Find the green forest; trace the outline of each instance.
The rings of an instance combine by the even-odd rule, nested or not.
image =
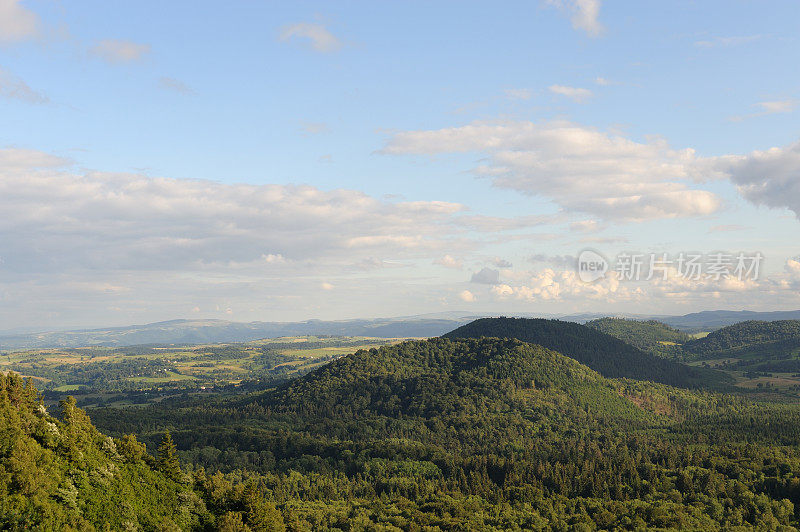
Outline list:
[[[630,344],[594,328],[566,322],[501,318],[476,321],[443,337],[370,347],[332,360],[308,372],[212,395],[174,394],[137,406],[96,405],[84,411],[68,396],[51,408],[30,380],[8,372],[0,386],[0,528],[51,530],[534,530],[794,530],[800,522],[800,404],[790,396],[739,388],[728,371],[684,364],[636,347],[654,339],[650,332]]]

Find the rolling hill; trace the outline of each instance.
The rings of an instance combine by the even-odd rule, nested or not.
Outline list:
[[[730,326],[711,333],[707,336],[684,344],[685,358],[698,360],[723,360],[726,369],[748,372],[759,372],[796,373],[800,372],[800,320],[782,320],[773,322],[761,321],[749,321]]]
[[[621,377],[658,382],[675,386],[693,388],[722,386],[733,381],[730,377],[720,372],[703,368],[695,368],[651,355],[614,337],[587,326],[556,320],[513,318],[483,318],[460,327],[444,335],[446,339],[487,337],[512,338],[541,345],[579,361],[606,377],[615,378]]]
[[[682,351],[679,346],[693,339],[689,335],[654,319],[645,321],[606,317],[585,323],[586,326],[615,337],[641,350],[657,356],[672,358],[680,356]]]

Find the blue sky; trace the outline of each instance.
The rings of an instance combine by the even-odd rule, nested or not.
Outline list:
[[[496,312],[595,312],[680,313],[712,308],[800,308],[797,236],[800,201],[800,155],[797,107],[800,100],[800,45],[796,37],[800,6],[795,2],[603,2],[599,0],[504,2],[77,2],[0,0],[0,213],[0,317],[8,328],[109,325],[183,317],[259,320],[333,319],[461,310]],[[754,282],[627,284],[608,279],[588,288],[576,280],[570,259],[590,247],[612,259],[617,253],[762,252],[765,258],[762,278]],[[474,273],[490,271],[490,282]]]

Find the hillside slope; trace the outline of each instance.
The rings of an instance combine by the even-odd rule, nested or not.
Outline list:
[[[378,416],[427,419],[433,417],[475,415],[530,412],[553,404],[554,397],[569,394],[570,400],[560,404],[581,419],[587,409],[599,416],[604,411],[639,420],[643,412],[632,403],[620,397],[614,384],[575,360],[539,346],[512,339],[468,339],[458,341],[436,338],[425,341],[410,341],[397,345],[361,351],[331,363],[308,375],[292,381],[263,397],[261,403],[269,406],[273,412],[312,420],[333,418],[349,420]]]
[[[729,326],[715,331],[704,337],[686,343],[684,347],[687,352],[697,355],[713,357],[719,355],[770,353],[776,353],[800,347],[800,320],[760,321],[752,320]]]
[[[703,368],[694,368],[650,355],[618,339],[591,328],[574,323],[555,320],[511,318],[484,318],[472,322],[445,334],[444,338],[474,338],[487,337],[512,338],[541,345],[579,361],[606,377],[616,378],[621,377],[658,382],[675,386],[692,388],[721,386],[730,382],[731,378],[720,372]]]
[[[680,345],[691,340],[689,335],[656,320],[649,320],[645,321],[617,318],[605,317],[585,323],[586,326],[619,339],[641,350],[660,357],[669,358],[679,357],[682,352]]]

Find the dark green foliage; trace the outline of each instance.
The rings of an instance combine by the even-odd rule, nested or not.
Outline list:
[[[471,322],[443,336],[447,338],[473,338],[486,337],[513,338],[541,345],[575,359],[607,377],[616,378],[623,377],[641,380],[647,380],[686,388],[717,387],[733,381],[728,376],[720,372],[703,368],[694,368],[672,361],[659,358],[644,352],[614,337],[589,327],[575,323],[556,320],[512,318],[485,318]]]
[[[115,440],[98,432],[72,398],[62,401],[62,422],[48,415],[33,385],[14,374],[0,375],[0,530],[199,530],[212,529],[215,521],[233,508],[243,508],[244,523],[251,530],[283,530],[282,517],[259,486],[237,488],[229,480],[220,480],[219,487],[229,492],[226,503],[209,511],[203,498],[208,480],[201,470],[191,477],[182,473],[170,437],[166,435],[157,460],[146,454],[144,447],[132,435]]]
[[[681,345],[691,340],[691,336],[656,320],[642,321],[608,317],[594,320],[586,323],[586,326],[619,339],[641,350],[660,357],[669,358],[681,358],[682,352]]]
[[[686,352],[697,358],[737,357],[750,355],[777,356],[795,351],[800,349],[800,320],[784,320],[782,321],[747,321],[723,328],[709,334],[705,337],[687,343],[683,346]]]
[[[147,433],[146,427],[170,427],[183,459],[236,477],[244,469],[259,472],[247,478],[269,493],[289,530],[366,529],[432,527],[453,530],[532,529],[582,530],[664,528],[710,530],[753,529],[790,529],[797,524],[794,508],[800,501],[800,416],[798,407],[753,406],[732,396],[683,390],[643,381],[613,381],[558,353],[513,339],[483,338],[460,340],[436,339],[358,352],[276,389],[230,400],[171,402],[128,413],[125,418]],[[227,477],[217,474],[207,478],[203,499],[234,531],[249,515],[245,506],[227,503],[227,491],[212,487]],[[105,411],[95,414],[105,425],[114,419],[120,429],[120,415]]]
[[[144,446],[133,436],[119,437],[111,448],[72,400],[63,402],[64,424],[53,420],[66,444],[48,441],[46,434],[29,438],[41,447],[54,446],[56,458],[43,458],[28,467],[34,482],[59,476],[59,463],[73,464],[74,478],[94,479],[94,462],[113,463],[120,471],[119,488],[93,491],[89,482],[39,491],[44,509],[54,505],[77,525],[26,514],[2,528],[32,523],[46,529],[98,527],[108,519],[111,529],[125,528],[118,516],[124,511],[137,516],[136,527],[212,530],[590,530],[602,529],[791,530],[799,524],[794,507],[800,503],[800,409],[799,405],[754,404],[737,397],[630,379],[610,380],[570,357],[514,338],[433,339],[356,352],[276,388],[234,397],[177,397],[134,410],[93,409],[93,420],[119,436],[132,430],[153,448],[159,446],[158,459],[146,455]],[[25,435],[34,425],[13,419],[26,409],[6,409],[9,428]],[[20,481],[2,488],[18,501],[33,501],[33,494]],[[8,398],[30,397],[35,406],[36,391],[19,383],[6,391]],[[0,480],[15,463],[2,454]],[[8,434],[0,429],[0,453]]]

